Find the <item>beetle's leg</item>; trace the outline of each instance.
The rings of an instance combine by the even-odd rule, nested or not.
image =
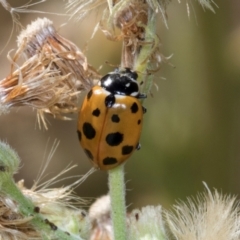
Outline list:
[[[138,141],[138,144],[136,146],[136,150],[140,150],[141,146],[141,145]]]
[[[139,99],[143,99],[148,97],[147,96],[146,94],[138,93],[140,94],[136,97]]]
[[[142,107],[142,108],[144,115],[147,111],[147,110],[143,105]]]

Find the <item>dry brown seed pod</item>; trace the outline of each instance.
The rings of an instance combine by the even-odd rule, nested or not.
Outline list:
[[[96,70],[88,64],[85,55],[81,52],[77,46],[57,33],[50,20],[43,18],[35,21],[28,25],[26,29],[22,31],[18,38],[18,48],[13,58],[9,57],[11,64],[11,73],[4,79],[0,81],[0,101],[2,105],[8,108],[12,106],[22,106],[27,105],[37,109],[38,115],[47,128],[44,118],[44,113],[49,113],[56,117],[61,117],[67,119],[62,115],[65,113],[77,112],[77,101],[80,90],[89,89],[93,86],[95,80],[99,79],[100,77]],[[18,61],[22,57],[26,60],[20,67]]]

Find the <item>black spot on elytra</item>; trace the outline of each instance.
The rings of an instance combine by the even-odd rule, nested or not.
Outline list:
[[[77,130],[78,137],[79,141],[81,141],[81,137],[82,137],[81,131]]]
[[[106,141],[108,145],[113,146],[118,146],[123,140],[123,134],[122,134],[118,132],[114,132],[116,133],[111,133],[106,136]]]
[[[83,132],[86,138],[89,139],[93,139],[95,137],[96,133],[95,129],[93,127],[90,123],[86,122],[83,124],[82,130],[83,128]]]
[[[111,157],[107,157],[103,159],[103,164],[106,165],[112,165],[117,163],[118,162],[116,158]]]
[[[139,218],[139,214],[137,212],[135,215],[135,218],[138,222]]]
[[[115,102],[116,100],[114,95],[112,94],[108,95],[105,99],[105,106],[109,108],[111,108]]]
[[[93,109],[92,115],[98,117],[100,115],[100,111],[97,107],[94,111]]]
[[[132,113],[136,113],[138,110],[139,109],[137,104],[138,103],[134,102],[131,107],[131,111]]]
[[[92,88],[88,93],[87,95],[87,99],[88,101],[91,97],[93,93],[93,92]]]
[[[138,126],[141,122],[140,118],[137,123],[138,123]]]
[[[111,118],[112,122],[118,123],[119,121],[120,123],[120,119],[118,115],[117,114],[113,114]]]
[[[130,154],[133,150],[133,146],[131,146],[125,145],[127,146],[123,146],[122,149],[122,155],[126,155]]]
[[[90,150],[86,149],[84,149],[85,154],[87,155],[89,159],[93,160],[93,156]]]

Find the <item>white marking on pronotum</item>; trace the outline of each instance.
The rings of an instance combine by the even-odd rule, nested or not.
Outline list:
[[[104,85],[106,86],[110,86],[108,85],[112,84],[112,80],[111,77],[108,77],[107,80],[104,81]]]
[[[133,92],[129,95],[136,97],[139,93],[140,92]]]

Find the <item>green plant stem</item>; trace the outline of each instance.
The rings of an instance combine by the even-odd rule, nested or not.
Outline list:
[[[116,168],[109,170],[109,187],[111,202],[111,218],[113,223],[114,239],[117,240],[127,240],[126,223],[126,217],[125,194],[124,169],[124,165],[121,165]],[[155,33],[156,29],[156,16],[154,12],[149,8],[148,22],[147,26],[144,26],[146,31],[145,36],[145,44],[142,45],[139,55],[138,55],[134,65],[134,69],[140,74],[138,80],[139,82],[143,81],[145,83],[143,91],[145,93],[149,93],[153,81],[153,77],[147,75],[147,70],[150,65],[149,59],[156,49],[158,45],[158,39]]]
[[[114,235],[114,239],[117,240],[125,240],[127,239],[126,230],[126,217],[125,196],[125,191],[124,172],[124,164],[121,165],[113,169],[108,171],[109,177],[108,175],[109,183],[109,187],[111,202],[111,218],[113,223]]]
[[[46,221],[46,219],[40,214],[35,212],[34,209],[35,207],[31,200],[25,197],[20,190],[16,185],[9,173],[5,172],[0,172],[0,176],[1,186],[0,192],[18,203],[19,212],[24,216],[27,217],[33,217],[30,221],[31,224],[42,234],[42,238],[45,239],[51,239],[72,240],[79,240],[83,239],[77,236],[73,236],[69,235],[60,229],[59,228],[53,229],[51,227]]]

